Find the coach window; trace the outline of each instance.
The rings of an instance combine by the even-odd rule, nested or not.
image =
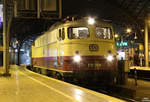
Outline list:
[[[65,32],[63,27],[62,29],[62,36],[61,37],[63,41],[65,38]]]
[[[61,29],[59,29],[59,40],[61,40],[61,36],[62,38],[61,34],[62,36],[61,32],[62,34]]]
[[[89,31],[87,27],[72,27],[68,28],[68,38],[71,39],[84,39],[89,37]]]

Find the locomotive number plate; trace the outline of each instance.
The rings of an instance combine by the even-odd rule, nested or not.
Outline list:
[[[92,68],[97,69],[97,70],[101,68],[102,65],[99,63],[88,63],[88,68]]]
[[[89,50],[92,51],[98,51],[99,50],[99,46],[96,44],[90,44],[89,46]]]

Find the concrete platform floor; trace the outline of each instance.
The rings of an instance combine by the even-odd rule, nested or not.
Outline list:
[[[150,102],[150,86],[150,81],[146,80],[137,80],[137,86],[135,86],[135,79],[133,78],[128,78],[127,84],[126,87],[136,90],[136,95],[134,96],[138,99],[139,98],[148,98],[149,100],[148,102]],[[148,67],[133,66],[129,68],[131,69],[129,70],[136,68],[137,70],[146,71],[150,71],[150,68]]]
[[[23,67],[13,66],[11,66],[10,70],[11,76],[9,77],[5,77],[1,76],[0,79],[0,102],[123,102],[125,101],[115,98],[90,90],[83,88],[61,81],[51,78],[41,75],[34,73],[24,69]],[[3,68],[0,68],[0,72],[2,73]]]
[[[150,102],[150,81],[142,80],[137,80],[137,87],[135,84],[135,80],[132,78],[128,78],[127,82],[125,86],[122,87],[124,87],[135,90],[135,94],[134,99],[138,99],[136,100],[141,99],[139,100],[144,99],[145,99],[145,98],[149,100],[146,102]]]

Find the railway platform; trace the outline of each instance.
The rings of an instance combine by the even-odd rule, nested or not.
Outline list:
[[[103,94],[87,89],[74,85],[61,81],[51,78],[32,72],[28,70],[23,67],[20,67],[13,65],[10,68],[11,77],[6,77],[0,76],[0,101],[3,102],[126,102],[124,101],[119,99]],[[2,75],[2,67],[0,67],[0,72]]]
[[[137,79],[136,81],[138,82],[136,82],[135,83],[135,79],[133,78],[128,78],[126,84],[124,85],[118,85],[117,87],[118,89],[116,90],[120,90],[117,92],[122,95],[120,96],[125,96],[130,98],[132,101],[132,99],[137,101],[134,102],[150,102],[150,81]],[[125,90],[131,90],[129,91],[123,91]],[[137,83],[138,84],[134,84],[136,83]]]
[[[148,67],[135,66],[131,66],[130,69],[131,70],[135,68],[137,69],[135,70],[141,70],[146,71],[150,71],[150,68]]]
[[[132,90],[133,93],[129,93],[121,92],[119,92],[124,94],[121,96],[126,95],[131,95],[128,97],[133,97],[131,98],[137,100],[137,102],[150,102],[150,79],[149,81],[150,75],[150,68],[137,66],[132,66],[131,68],[130,66],[130,71],[129,76],[126,81],[126,84],[124,85],[119,85],[118,88],[118,90],[122,91],[119,88],[123,89],[127,89]],[[136,74],[134,71],[136,68]]]
[[[133,77],[134,75],[135,77],[135,73],[138,79],[142,79],[149,80],[150,82],[150,68],[148,67],[147,67],[133,66],[131,68],[130,66],[130,71],[129,75]]]

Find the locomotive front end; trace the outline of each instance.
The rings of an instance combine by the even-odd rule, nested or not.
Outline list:
[[[82,53],[74,56],[73,58],[77,58],[78,59],[73,59],[73,70],[75,77],[79,77],[77,78],[81,80],[96,81],[96,82],[99,81],[102,83],[113,83],[116,77],[117,71],[117,60],[114,54],[110,53],[100,55],[96,55],[97,52],[90,52],[94,54],[92,55],[93,54],[89,55],[84,55],[85,53],[85,51],[83,55]],[[82,52],[82,50],[79,51]]]
[[[87,79],[96,80],[100,81],[100,80],[108,82],[110,79],[110,82],[112,82],[116,76],[117,66],[116,51],[115,42],[113,38],[113,31],[111,27],[101,23],[101,24],[87,26],[86,24],[81,24],[79,23],[78,25],[74,25],[70,27],[68,27],[68,38],[66,47],[65,52],[67,55],[69,59],[64,61],[65,63],[65,65],[70,66],[67,68],[70,68],[73,72],[74,77],[79,78],[77,79],[83,80]],[[70,55],[70,59],[69,57]]]

